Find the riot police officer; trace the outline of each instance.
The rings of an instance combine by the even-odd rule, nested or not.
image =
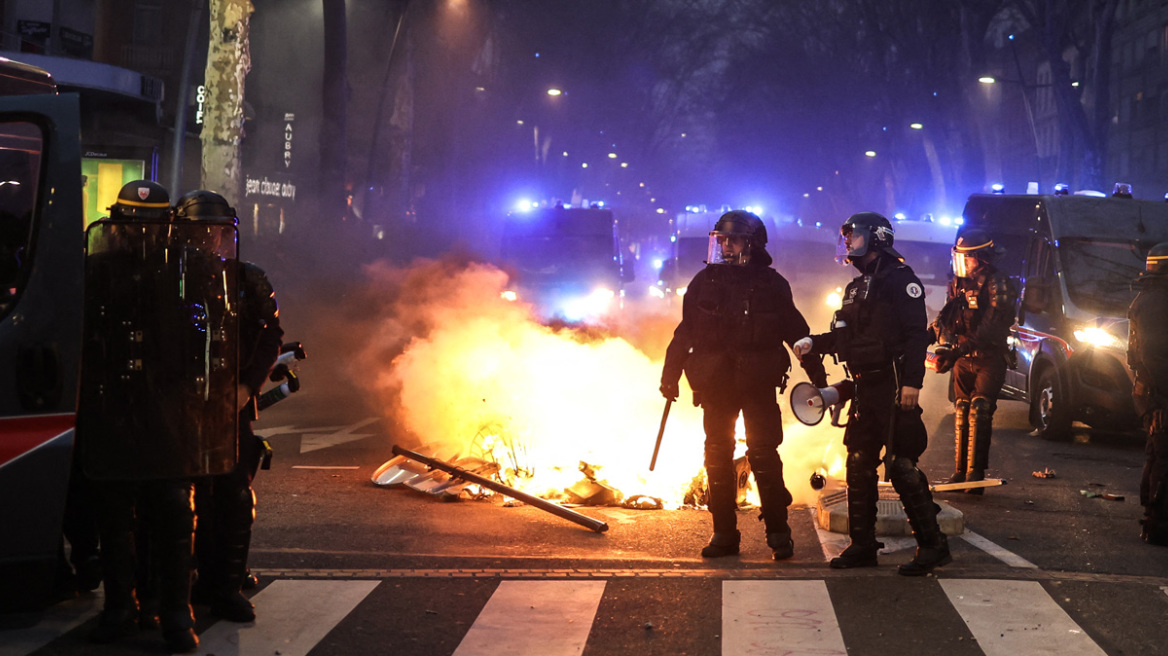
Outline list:
[[[959,235],[952,250],[953,278],[948,286],[947,301],[930,327],[930,338],[941,343],[937,350],[937,371],[942,374],[952,370],[955,401],[955,470],[948,482],[982,481],[988,466],[993,417],[997,398],[1003,384],[1010,354],[1007,338],[1015,317],[1016,291],[1011,281],[999,273],[994,264],[1002,254],[988,234],[980,229],[970,229]],[[985,488],[972,488],[969,493],[982,494]]]
[[[1168,335],[1164,328],[1168,323],[1168,241],[1154,245],[1148,252],[1145,272],[1132,284],[1139,290],[1128,311],[1129,327],[1128,362],[1135,375],[1133,399],[1137,411],[1142,418],[1147,435],[1145,464],[1140,484],[1140,501],[1144,508],[1141,537],[1146,543],[1168,547],[1168,426],[1165,422],[1168,418]]]
[[[855,380],[856,388],[845,433],[848,525],[851,544],[829,564],[832,568],[876,567],[878,550],[883,546],[875,537],[878,491],[878,469],[883,449],[885,470],[899,496],[918,544],[913,560],[899,567],[901,575],[921,576],[951,561],[947,540],[937,524],[938,507],[933,501],[926,477],[916,466],[928,443],[918,400],[923,381],[925,354],[929,342],[923,286],[893,247],[893,228],[886,218],[874,212],[861,212],[850,217],[841,228],[842,244],[847,250],[847,259],[861,272],[845,289],[842,307],[837,313],[830,332],[801,339],[794,347],[796,355],[835,353]]]
[[[252,431],[251,423],[255,416],[255,399],[279,353],[283,334],[273,290],[263,270],[251,263],[236,262],[239,272],[239,376],[236,394],[238,416],[238,459],[233,471],[197,480],[195,496],[198,521],[196,537],[197,580],[195,599],[208,601],[212,615],[236,622],[248,622],[255,619],[254,606],[240,591],[247,574],[247,562],[255,504],[252,482],[261,462],[262,442]],[[219,194],[209,190],[196,190],[186,194],[174,205],[175,222],[238,221],[234,208]]]
[[[170,222],[169,193],[157,183],[143,180],[126,183],[106,220],[95,222],[87,232],[82,380],[77,423],[78,454],[84,471],[96,488],[106,604],[89,639],[100,644],[114,641],[137,631],[138,599],[135,583],[135,530],[142,531],[149,541],[149,569],[157,584],[158,621],[169,650],[188,653],[198,647],[190,601],[194,530],[193,477],[229,472],[235,463],[237,309],[223,296],[237,293],[236,272],[222,265],[223,258],[202,258],[188,243],[197,236]],[[230,233],[230,255],[234,258],[234,224],[207,228]]]
[[[682,318],[667,349],[660,390],[667,399],[676,399],[679,393],[678,384],[683,371],[694,393],[694,403],[704,408],[705,464],[708,482],[708,505],[713,521],[713,537],[701,553],[703,557],[721,557],[739,553],[740,533],[737,529],[737,478],[733,461],[736,419],[741,412],[745,425],[747,450],[746,456],[757,485],[767,541],[775,561],[792,557],[794,548],[787,516],[792,498],[783,480],[783,466],[777,450],[783,439],[782,422],[775,390],[784,388],[791,361],[783,343],[792,344],[809,333],[807,324],[794,304],[789,282],[770,266],[765,226],[755,214],[735,209],[720,216],[710,236],[707,266],[692,279],[684,297]],[[826,384],[822,363],[814,359],[802,365],[813,382],[822,387]]]

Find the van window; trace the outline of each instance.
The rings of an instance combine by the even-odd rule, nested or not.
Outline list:
[[[1143,271],[1147,249],[1138,240],[1087,238],[1063,238],[1058,245],[1068,292],[1071,300],[1077,307],[1102,316],[1123,317],[1135,295],[1131,283]]]
[[[0,318],[8,313],[25,285],[31,265],[29,258],[35,218],[34,211],[38,188],[43,141],[41,129],[32,123],[22,122],[0,123]]]

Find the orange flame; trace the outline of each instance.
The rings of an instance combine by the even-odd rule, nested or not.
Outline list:
[[[449,460],[461,455],[489,456],[507,470],[508,483],[530,493],[557,500],[581,478],[581,462],[593,468],[597,479],[629,496],[643,494],[662,499],[666,507],[677,507],[704,464],[701,411],[685,401],[692,397],[683,380],[681,401],[673,405],[654,472],[647,471],[664,403],[657,390],[663,362],[645,351],[662,352],[681,314],[678,308],[626,307],[623,315],[604,327],[554,329],[537,322],[529,306],[500,298],[508,276],[487,264],[422,261],[402,271],[379,263],[367,269],[371,284],[389,301],[375,310],[379,327],[364,349],[363,363],[380,362],[374,401],[388,412],[390,421],[411,433],[437,457]],[[834,476],[842,466],[842,437],[842,431],[823,424],[811,429],[789,419],[782,452],[788,486],[799,503],[812,503],[816,494],[806,481],[817,469]]]

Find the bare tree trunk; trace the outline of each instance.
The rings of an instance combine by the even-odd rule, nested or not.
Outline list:
[[[206,95],[204,125],[201,133],[202,151],[202,187],[220,192],[229,202],[237,205],[242,198],[240,154],[244,117],[243,104],[245,79],[251,65],[248,41],[249,35],[249,19],[255,8],[249,0],[209,0],[210,41],[205,76]],[[177,190],[171,190],[177,196]]]
[[[345,221],[348,215],[345,184],[347,164],[347,110],[348,90],[346,70],[347,60],[347,33],[345,0],[323,0],[324,41],[324,78],[322,88],[322,124],[319,137],[320,141],[321,216],[330,224]]]

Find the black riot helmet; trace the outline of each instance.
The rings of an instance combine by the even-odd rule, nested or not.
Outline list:
[[[1152,247],[1149,251],[1146,258],[1146,264],[1145,275],[1168,275],[1168,242],[1161,242]]]
[[[841,227],[841,245],[846,253],[847,259],[854,262],[873,250],[882,250],[898,258],[903,259],[892,247],[894,239],[894,234],[891,223],[884,216],[874,212],[860,212],[849,217]],[[855,232],[860,234],[865,238],[862,245],[852,250],[847,250],[845,240]]]
[[[108,208],[111,219],[165,219],[169,217],[170,207],[170,199],[169,194],[165,187],[155,182],[147,180],[136,180],[125,184],[119,192],[115,203]]]
[[[995,246],[995,242],[987,232],[973,228],[960,233],[952,250],[952,264],[954,275],[960,278],[967,278],[974,274],[980,266],[996,262],[1005,250]]]
[[[707,264],[727,264],[743,266],[753,262],[768,266],[771,262],[771,258],[766,252],[767,235],[765,226],[758,216],[745,210],[733,210],[723,214],[718,220],[710,234],[707,260]]]
[[[176,204],[174,210],[175,220],[231,220],[237,223],[238,221],[235,209],[230,205],[224,197],[215,192],[207,190],[194,190],[183,195]]]

